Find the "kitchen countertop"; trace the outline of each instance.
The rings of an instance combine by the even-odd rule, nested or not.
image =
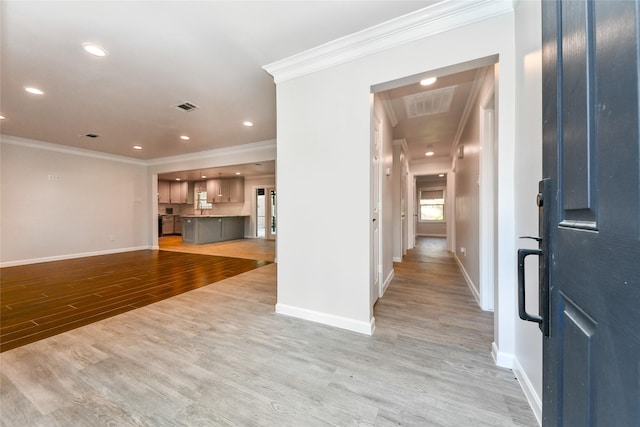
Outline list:
[[[216,218],[235,217],[247,217],[250,215],[196,215],[192,214],[190,215],[181,215],[182,217],[187,218]]]

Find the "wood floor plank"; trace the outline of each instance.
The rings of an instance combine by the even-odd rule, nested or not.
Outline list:
[[[135,309],[233,276],[267,264],[267,261],[164,251],[136,251],[125,253],[5,268],[0,270],[0,352],[127,311]]]
[[[538,425],[512,372],[495,366],[490,353],[493,330],[492,316],[479,310],[451,255],[429,240],[418,239],[418,248],[409,252],[403,263],[394,264],[395,276],[383,298],[375,305],[376,331],[372,337],[275,314],[277,266],[273,263],[129,312],[1,353],[0,358],[0,425],[9,427],[18,426],[194,426],[378,426],[427,427],[431,426],[530,427]]]

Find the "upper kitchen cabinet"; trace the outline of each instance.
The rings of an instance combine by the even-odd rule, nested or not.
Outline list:
[[[170,203],[181,204],[187,204],[188,185],[189,184],[185,181],[170,182]]]
[[[161,203],[171,203],[170,192],[170,187],[171,183],[168,181],[158,181],[158,202]]]
[[[244,203],[244,178],[229,178],[227,179],[216,179],[207,181],[207,200],[212,203]]]

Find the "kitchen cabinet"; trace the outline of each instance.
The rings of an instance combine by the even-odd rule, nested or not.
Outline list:
[[[240,239],[244,238],[244,225],[246,216],[210,216],[188,215],[182,218],[182,242],[187,243],[202,244],[230,240]]]
[[[171,202],[170,195],[170,184],[172,184],[168,181],[158,181],[158,202],[161,203],[169,203]]]
[[[183,204],[187,203],[187,197],[188,183],[180,181],[170,182],[170,203]]]
[[[187,192],[186,203],[192,205],[194,205],[195,200],[194,196],[195,192],[195,182],[191,181],[187,182]]]
[[[224,179],[213,179],[207,181],[207,200],[212,203],[244,203],[244,178],[226,178]]]

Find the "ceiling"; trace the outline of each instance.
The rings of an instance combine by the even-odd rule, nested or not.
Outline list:
[[[272,77],[263,70],[262,66],[441,1],[67,1],[41,1],[3,0],[0,4],[0,36],[2,40],[0,71],[0,114],[6,118],[0,121],[2,134],[66,145],[145,160],[276,139],[275,88]],[[441,137],[406,120],[399,120],[398,131],[412,143],[437,142]],[[109,52],[104,58],[86,54],[81,45],[87,42],[97,43]],[[187,101],[199,107],[190,113],[174,107]],[[26,94],[24,86],[33,86],[45,91],[43,95]],[[392,100],[403,91],[398,89],[388,94]],[[450,134],[452,124],[439,124]],[[246,120],[253,122],[253,127],[242,126]],[[181,134],[190,137],[188,141],[180,140]],[[439,85],[449,84],[443,78]]]
[[[435,82],[428,86],[422,86],[417,78],[416,83],[403,86],[378,93],[389,115],[395,118],[396,124],[393,130],[393,140],[403,139],[407,142],[410,158],[414,160],[425,159],[428,151],[434,152],[428,159],[439,159],[444,158],[451,159],[452,147],[460,136],[461,128],[465,122],[464,118],[468,103],[474,100],[474,83],[484,75],[484,68],[474,68],[468,70],[439,76]],[[411,117],[407,114],[412,111],[424,114]],[[422,78],[429,76],[427,72]]]

